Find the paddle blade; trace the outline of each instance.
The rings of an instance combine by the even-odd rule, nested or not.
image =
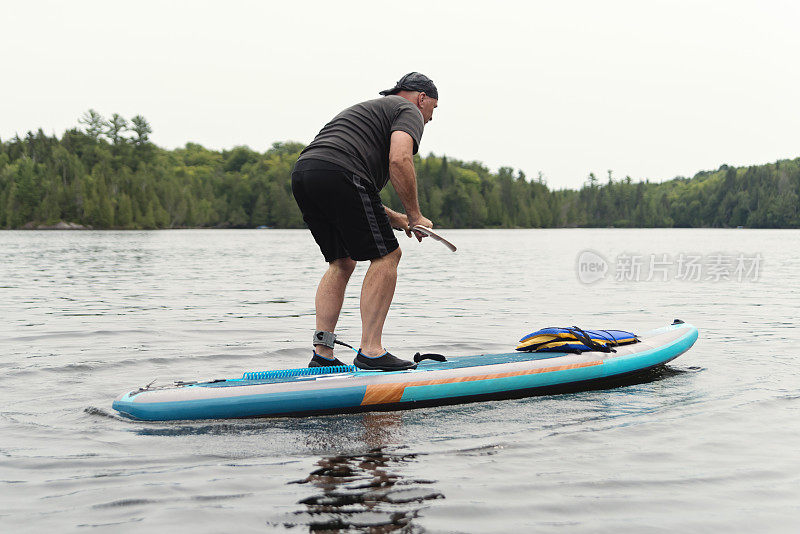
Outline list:
[[[420,225],[416,225],[411,228],[412,231],[418,232],[423,235],[431,238],[444,244],[447,248],[453,252],[456,252],[457,247],[450,242],[439,235],[429,228]]]

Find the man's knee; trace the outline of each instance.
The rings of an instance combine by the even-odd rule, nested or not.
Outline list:
[[[349,278],[352,274],[356,266],[356,261],[355,261],[348,257],[340,258],[330,262],[330,268],[334,270],[338,274]]]
[[[379,258],[370,261],[374,262],[379,262],[387,264],[391,264],[397,266],[399,262],[402,255],[401,249],[399,247],[391,252]]]

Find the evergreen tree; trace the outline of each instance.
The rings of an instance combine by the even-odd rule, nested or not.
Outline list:
[[[117,203],[115,220],[118,227],[123,228],[132,228],[134,219],[132,206],[130,198],[126,193],[121,194]]]
[[[97,112],[93,109],[90,109],[82,115],[78,122],[81,124],[85,125],[85,132],[92,140],[97,141],[100,135],[104,134],[109,123]]]
[[[149,142],[149,136],[152,132],[151,126],[145,118],[140,115],[136,115],[131,120],[132,126],[131,130],[136,134],[134,141],[135,146],[142,146]]]
[[[122,144],[128,140],[124,137],[124,133],[128,130],[128,121],[118,114],[114,113],[111,119],[106,124],[105,135],[111,140],[114,145],[118,145]]]

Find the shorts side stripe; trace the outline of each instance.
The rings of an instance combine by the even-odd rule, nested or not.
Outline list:
[[[388,250],[377,222],[376,216],[372,206],[372,202],[368,194],[359,177],[353,176],[356,187],[362,202],[369,226],[379,252],[380,256],[384,256],[388,254]]]

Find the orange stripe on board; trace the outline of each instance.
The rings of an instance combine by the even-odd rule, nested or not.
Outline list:
[[[399,402],[406,387],[422,386],[502,378],[525,375],[567,370],[572,369],[600,365],[603,361],[594,361],[584,363],[517,371],[474,376],[458,377],[442,379],[424,380],[413,382],[408,382],[368,385],[361,406],[368,405]]]
[[[367,405],[387,403],[398,402],[402,396],[407,383],[395,383],[393,384],[386,384],[368,385],[365,395],[360,405]]]

